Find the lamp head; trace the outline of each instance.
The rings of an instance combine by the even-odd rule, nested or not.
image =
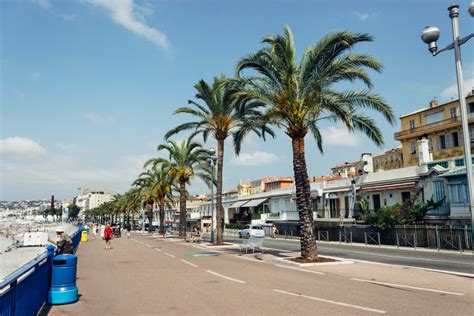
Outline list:
[[[428,26],[423,29],[422,33],[421,38],[424,43],[428,44],[429,48],[429,51],[434,55],[435,55],[437,51],[437,47],[436,43],[440,36],[440,32],[438,28],[434,26]]]
[[[216,155],[215,154],[215,150],[212,146],[209,150],[209,154],[212,156]]]
[[[468,11],[472,18],[473,16],[474,18],[474,0],[471,0]]]

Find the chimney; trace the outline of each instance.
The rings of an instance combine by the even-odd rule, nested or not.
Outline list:
[[[428,139],[424,138],[420,139],[422,140],[418,140],[418,144],[419,162],[420,166],[428,163],[432,161],[431,156],[429,150],[429,143]]]
[[[53,209],[55,208],[54,197],[54,195],[51,196],[51,201],[50,208]]]
[[[456,168],[455,161],[453,158],[450,158],[448,161],[448,169],[452,170]]]
[[[439,101],[435,98],[433,99],[429,102],[430,109],[431,108],[435,108],[433,107],[439,106]]]

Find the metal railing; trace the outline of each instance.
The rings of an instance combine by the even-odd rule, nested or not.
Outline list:
[[[4,316],[17,315],[36,315],[47,301],[51,280],[52,260],[55,254],[55,246],[48,246],[47,250],[16,271],[9,275],[4,279],[0,281],[0,315]],[[77,249],[80,241],[82,228],[71,235],[74,249]]]
[[[458,117],[454,117],[456,118],[452,118],[443,120],[429,124],[427,124],[420,126],[400,131],[401,132],[396,132],[394,135],[395,138],[420,132],[425,132],[432,128],[440,127],[442,126],[443,128],[446,124],[459,123],[460,123],[460,118]]]

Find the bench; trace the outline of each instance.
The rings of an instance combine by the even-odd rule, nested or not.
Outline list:
[[[249,251],[247,250],[252,249],[252,253],[255,253],[255,249],[259,249],[262,253],[264,252],[263,245],[264,237],[257,237],[251,236],[248,241],[245,242],[240,245],[240,250],[241,254],[244,248],[247,254],[248,252]]]

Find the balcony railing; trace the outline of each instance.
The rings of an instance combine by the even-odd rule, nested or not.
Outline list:
[[[432,128],[441,127],[445,125],[455,123],[459,123],[461,118],[457,117],[456,118],[452,118],[444,120],[429,124],[427,124],[409,129],[400,131],[400,132],[395,133],[395,138],[425,131],[427,131]]]

